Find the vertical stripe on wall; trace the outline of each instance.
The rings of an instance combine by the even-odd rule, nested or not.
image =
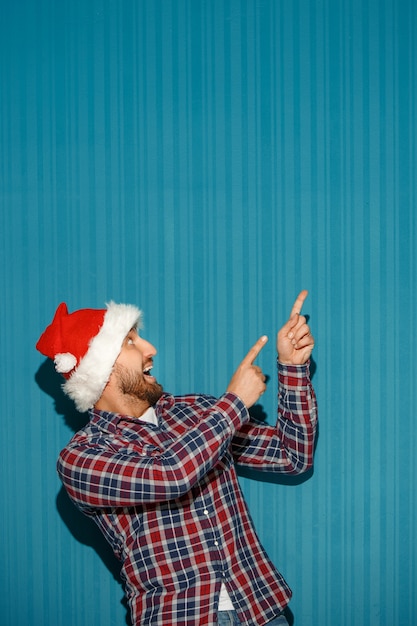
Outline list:
[[[125,624],[126,614],[116,561],[94,528],[69,503],[54,472],[57,453],[84,420],[63,397],[51,368],[34,349],[35,342],[61,300],[72,310],[84,306],[102,307],[108,299],[136,303],[145,311],[145,335],[158,347],[156,374],[168,391],[222,393],[237,364],[261,333],[270,338],[258,361],[271,380],[261,406],[272,422],[275,408],[275,336],[300,288],[310,289],[306,310],[315,336],[314,381],[319,400],[321,424],[314,472],[303,480],[283,480],[241,471],[241,482],[263,544],[292,587],[294,625],[411,626],[416,612],[416,431],[414,381],[416,282],[416,159],[417,11],[413,0],[123,0],[26,1],[3,4],[0,25],[0,91],[1,327],[3,434],[0,445],[1,507],[1,622],[6,626],[95,626]]]

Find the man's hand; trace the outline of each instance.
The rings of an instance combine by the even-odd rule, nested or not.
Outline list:
[[[259,398],[264,392],[266,388],[265,377],[260,367],[252,364],[268,340],[266,336],[261,336],[249,351],[235,372],[226,391],[234,393],[240,398],[247,408],[250,408]]]
[[[306,322],[306,318],[300,314],[304,302],[308,294],[307,290],[302,290],[298,296],[292,308],[289,320],[287,322],[278,333],[277,338],[277,346],[278,358],[281,363],[289,365],[300,365],[306,363],[309,359],[314,346],[314,339]]]

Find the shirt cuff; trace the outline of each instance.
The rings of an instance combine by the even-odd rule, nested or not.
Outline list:
[[[280,386],[290,389],[299,389],[304,388],[310,385],[310,359],[304,365],[292,365],[282,364],[277,359],[278,369],[278,379]]]
[[[218,409],[227,416],[228,419],[232,422],[234,429],[238,430],[241,426],[249,420],[249,413],[247,408],[239,396],[231,392],[227,392],[221,396],[216,404]]]

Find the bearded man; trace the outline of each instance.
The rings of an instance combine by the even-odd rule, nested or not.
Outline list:
[[[299,474],[312,467],[317,421],[316,400],[309,373],[310,356],[314,343],[306,318],[299,313],[308,292],[302,291],[296,299],[289,320],[277,334],[278,399],[277,418],[275,426],[253,421],[248,410],[266,390],[265,375],[254,362],[268,338],[261,336],[237,368],[224,393],[218,398],[206,395],[174,396],[165,392],[152,374],[155,347],[139,334],[141,311],[133,305],[109,303],[106,309],[82,309],[69,314],[65,302],[59,306],[52,321],[37,342],[38,351],[55,361],[55,367],[66,379],[63,388],[81,412],[89,411],[89,423],[75,435],[58,456],[58,473],[70,497],[79,509],[96,522],[122,564],[121,572],[134,626],[187,626],[217,625],[275,626],[288,624],[284,613],[292,593],[283,577],[269,559],[257,536],[237,479],[236,464],[275,472]]]

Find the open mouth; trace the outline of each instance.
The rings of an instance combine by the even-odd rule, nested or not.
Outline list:
[[[153,366],[148,366],[143,371],[143,375],[146,377],[154,379],[152,378],[155,378],[151,375],[152,367]]]

